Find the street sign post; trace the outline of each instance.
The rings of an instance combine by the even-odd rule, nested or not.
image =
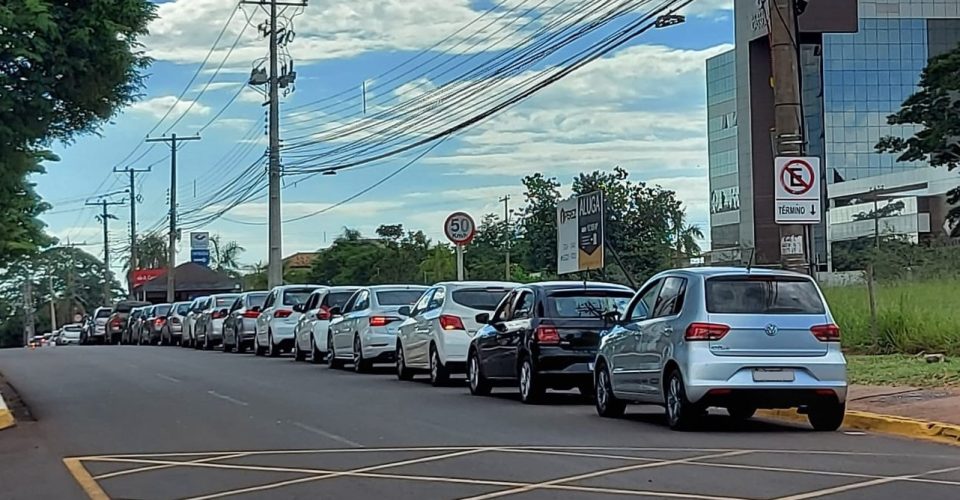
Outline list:
[[[449,215],[444,224],[444,232],[448,239],[456,245],[457,267],[457,279],[462,282],[465,278],[463,249],[465,245],[469,244],[475,236],[476,232],[476,226],[475,222],[471,216],[464,212],[457,212]]]
[[[822,209],[820,165],[820,159],[816,157],[778,157],[775,161],[775,223],[780,224],[819,224],[822,219]]]
[[[209,249],[209,232],[190,232],[190,249],[201,249],[205,250]]]
[[[560,275],[604,268],[605,241],[604,235],[605,213],[603,192],[594,192],[575,197],[558,203],[557,214],[558,240],[558,271]]]
[[[210,253],[208,249],[191,249],[191,262],[199,264],[205,266],[209,267],[210,261]]]

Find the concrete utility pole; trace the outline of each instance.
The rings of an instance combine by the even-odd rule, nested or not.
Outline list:
[[[130,167],[120,170],[114,168],[114,173],[126,172],[129,176],[129,187],[128,187],[130,198],[130,266],[130,273],[127,277],[129,298],[134,299],[134,292],[133,271],[139,269],[139,265],[137,253],[138,249],[137,232],[136,228],[137,226],[136,207],[139,200],[136,190],[135,178],[137,173],[148,173],[152,171],[152,168],[142,169],[137,169]]]
[[[23,294],[24,298],[23,302],[25,318],[24,333],[24,346],[28,346],[31,338],[34,334],[34,316],[33,293],[33,284],[28,280],[23,285]]]
[[[174,132],[171,137],[151,138],[146,139],[146,142],[169,142],[171,150],[171,173],[169,223],[168,264],[168,268],[166,273],[167,285],[167,302],[172,303],[175,301],[175,282],[174,273],[176,266],[177,217],[177,202],[176,198],[177,190],[177,186],[176,182],[178,141],[196,141],[201,139],[201,136],[178,137]]]
[[[57,328],[56,311],[56,296],[53,282],[53,278],[51,275],[48,279],[50,298],[50,307],[51,329],[51,333],[55,332]]]
[[[104,261],[105,271],[104,275],[103,288],[104,305],[108,305],[112,302],[111,291],[110,264],[109,245],[109,220],[118,218],[109,212],[109,207],[124,204],[124,201],[109,201],[104,198],[97,202],[87,202],[86,205],[93,206],[100,206],[102,211],[97,217],[103,225],[103,239]]]
[[[769,22],[774,94],[776,151],[774,156],[803,156],[805,147],[800,89],[799,52],[797,26],[797,13],[795,0],[771,0],[770,6]],[[808,258],[809,248],[803,248],[802,253],[781,255],[781,262],[784,268],[795,271],[809,273]],[[781,248],[785,248],[784,241],[798,237],[803,241],[807,241],[804,225],[780,225]]]
[[[283,13],[278,11],[278,6],[305,7],[307,1],[251,0],[244,0],[240,3],[265,7],[269,14],[269,20],[259,26],[260,33],[268,38],[269,50],[269,75],[267,79],[269,115],[268,132],[269,137],[268,190],[268,262],[267,275],[269,288],[283,284],[282,254],[281,185],[279,111],[279,96],[281,87],[288,93],[292,89],[291,85],[295,79],[292,62],[285,64],[281,74],[279,58],[279,48],[285,46],[293,40],[292,23],[278,28],[278,19]],[[251,85],[255,81],[251,77]],[[262,84],[262,80],[256,83]]]
[[[505,223],[504,234],[505,256],[505,280],[510,281],[512,273],[511,272],[511,235],[509,203],[511,197],[506,195],[498,200],[504,204],[504,219]]]

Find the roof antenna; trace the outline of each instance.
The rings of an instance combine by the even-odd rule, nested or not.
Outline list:
[[[750,270],[751,272],[752,267],[754,264],[755,253],[756,251],[755,247],[750,249],[750,257],[747,264],[746,268],[749,274]]]

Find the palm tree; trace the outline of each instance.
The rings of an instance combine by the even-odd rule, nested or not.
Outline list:
[[[222,242],[220,235],[215,235],[210,238],[211,252],[211,263],[214,269],[218,271],[225,272],[233,277],[238,275],[237,271],[240,267],[239,260],[239,256],[246,250],[235,241]]]
[[[704,239],[704,234],[700,226],[687,224],[685,212],[681,209],[673,212],[670,219],[670,228],[673,241],[674,258],[679,262],[684,259],[701,256],[702,250],[698,242]]]
[[[168,264],[168,242],[164,235],[159,234],[149,234],[138,237],[137,256],[137,269],[155,269],[166,268]],[[129,256],[125,256],[123,260],[124,269],[128,274],[131,269],[131,265]]]

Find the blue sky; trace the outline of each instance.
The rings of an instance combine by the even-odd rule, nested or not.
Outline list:
[[[452,211],[465,210],[476,217],[503,210],[497,199],[509,193],[518,207],[522,204],[521,178],[537,171],[557,177],[567,186],[577,172],[622,165],[633,177],[675,190],[687,206],[690,221],[708,228],[704,60],[731,47],[732,27],[730,0],[696,0],[688,9],[688,22],[669,29],[651,31],[492,119],[449,140],[397,176],[354,201],[326,213],[284,225],[284,255],[326,247],[345,226],[371,233],[378,225],[399,223],[441,239],[443,219]],[[236,4],[230,0],[178,0],[158,3],[160,18],[151,25],[151,34],[143,43],[155,59],[142,100],[122,112],[98,134],[55,147],[62,161],[47,165],[47,174],[36,178],[39,193],[54,206],[44,218],[52,235],[75,242],[87,242],[90,253],[101,254],[101,231],[95,208],[84,206],[85,198],[126,188],[127,177],[110,172],[116,166],[152,167],[152,172],[138,176],[142,201],[138,206],[138,226],[145,231],[165,224],[169,169],[166,146],[141,144],[148,132],[190,135],[209,122],[239,90],[239,98],[202,132],[202,141],[186,144],[178,155],[178,201],[186,222],[217,212],[210,202],[226,183],[254,162],[264,149],[262,98],[255,91],[239,87],[247,79],[254,60],[266,55],[266,45],[240,14],[235,15],[203,70],[164,122],[159,121],[190,81]],[[293,21],[297,36],[289,46],[297,73],[296,91],[283,100],[282,126],[291,145],[312,132],[352,124],[361,108],[360,82],[368,81],[368,113],[373,114],[446,82],[444,76],[426,71],[431,53],[378,81],[375,77],[459,30],[492,6],[491,0],[315,0]],[[284,219],[306,215],[345,199],[410,161],[420,150],[331,176],[289,176],[284,178]],[[243,262],[266,260],[266,199],[253,199],[200,229],[237,241],[247,249]],[[592,0],[504,0],[495,13],[548,10],[556,14]],[[115,254],[128,244],[129,206],[112,209],[111,246]],[[478,54],[443,55],[450,65],[473,55],[475,61],[501,54],[497,49]],[[327,107],[296,108],[348,89],[348,95],[326,103]],[[315,147],[335,147],[364,138],[355,135]],[[265,17],[249,6],[243,9],[254,25]],[[387,121],[375,123],[383,133],[403,123]],[[179,251],[180,261],[190,258],[185,237]],[[285,166],[298,164],[292,152],[284,156]],[[197,94],[213,74],[213,84],[197,99]],[[235,39],[240,41],[228,58],[224,58]],[[211,71],[225,60],[222,71]]]

